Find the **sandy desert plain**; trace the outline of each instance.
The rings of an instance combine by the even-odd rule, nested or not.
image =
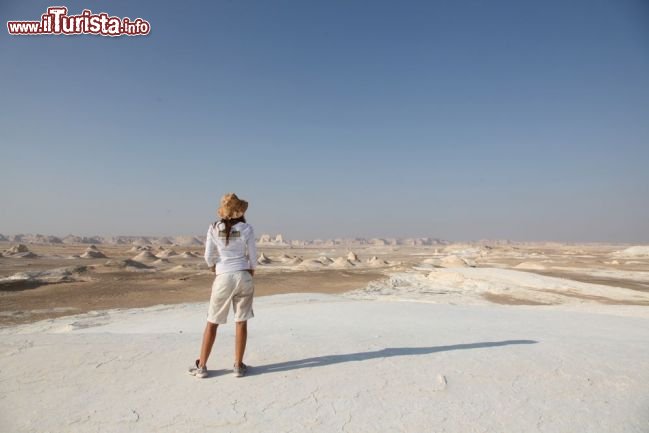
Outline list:
[[[184,372],[197,355],[213,276],[203,262],[201,239],[184,237],[182,243],[156,238],[111,242],[97,238],[78,242],[30,243],[24,238],[0,242],[0,402],[0,432],[79,431],[287,431],[576,432],[649,432],[649,246],[633,245],[490,242],[454,243],[435,240],[382,241],[348,240],[290,244],[265,236],[258,245],[259,263],[255,277],[256,301],[246,359],[252,374],[239,380],[231,375],[232,324],[220,326],[207,380],[197,380]]]

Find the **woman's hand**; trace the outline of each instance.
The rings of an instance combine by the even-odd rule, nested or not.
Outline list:
[[[248,269],[248,272],[252,275],[250,276],[254,276],[254,274],[255,270],[253,269]]]
[[[215,265],[211,265],[213,266],[209,266],[211,267],[209,268],[211,272],[215,274]]]

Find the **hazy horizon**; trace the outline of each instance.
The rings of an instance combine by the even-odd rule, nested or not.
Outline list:
[[[65,3],[72,15],[86,8],[121,17],[140,17],[151,22],[151,34],[142,37],[58,36],[10,36],[5,28],[0,37],[4,63],[0,72],[3,112],[0,121],[1,168],[0,173],[0,234],[140,236],[202,235],[214,217],[220,196],[232,190],[251,203],[247,217],[259,235],[281,233],[288,239],[364,237],[433,237],[450,240],[506,239],[520,241],[649,243],[649,3],[639,0],[523,3],[512,0],[488,2],[357,2],[185,2],[72,1]],[[38,0],[31,2],[8,1],[0,5],[3,20],[37,20],[51,3]]]
[[[294,240],[303,241],[312,241],[316,240],[329,241],[339,239],[347,240],[356,239],[363,239],[367,240],[378,239],[388,240],[393,239],[401,240],[408,239],[419,239],[426,238],[455,243],[488,242],[510,241],[516,243],[552,243],[575,244],[605,244],[636,245],[649,243],[649,240],[641,240],[633,242],[597,240],[572,240],[540,239],[490,238],[446,238],[429,234],[405,236],[375,235],[371,236],[357,236],[303,237],[296,237],[288,236],[283,232],[260,232],[255,228],[255,234],[257,239],[263,235],[270,235],[273,240],[278,235],[282,235],[284,240],[289,242]],[[158,234],[113,234],[91,233],[54,233],[26,232],[14,233],[0,232],[0,234],[8,237],[17,235],[34,236],[38,235],[49,236],[54,236],[63,240],[66,236],[93,237],[97,237],[108,238],[112,237],[153,238],[194,236],[202,239],[205,235],[202,233],[180,233]]]

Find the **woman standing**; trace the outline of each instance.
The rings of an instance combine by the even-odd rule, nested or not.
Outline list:
[[[215,340],[218,324],[226,324],[230,305],[232,304],[236,329],[234,373],[237,378],[245,375],[247,368],[243,361],[247,338],[247,320],[255,316],[252,307],[254,291],[253,276],[256,263],[256,248],[253,227],[246,223],[244,215],[248,207],[248,202],[240,199],[233,192],[223,196],[218,211],[219,220],[208,227],[205,251],[205,259],[209,267],[216,275],[213,283],[205,330],[203,336],[200,357],[195,361],[195,365],[189,369],[189,373],[199,378],[204,378],[208,376],[206,364]]]

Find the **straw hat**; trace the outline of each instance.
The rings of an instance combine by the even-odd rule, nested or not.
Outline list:
[[[221,199],[220,206],[218,210],[218,216],[223,219],[231,219],[238,218],[244,215],[248,207],[248,202],[244,200],[239,199],[235,193],[229,193],[224,195]]]

